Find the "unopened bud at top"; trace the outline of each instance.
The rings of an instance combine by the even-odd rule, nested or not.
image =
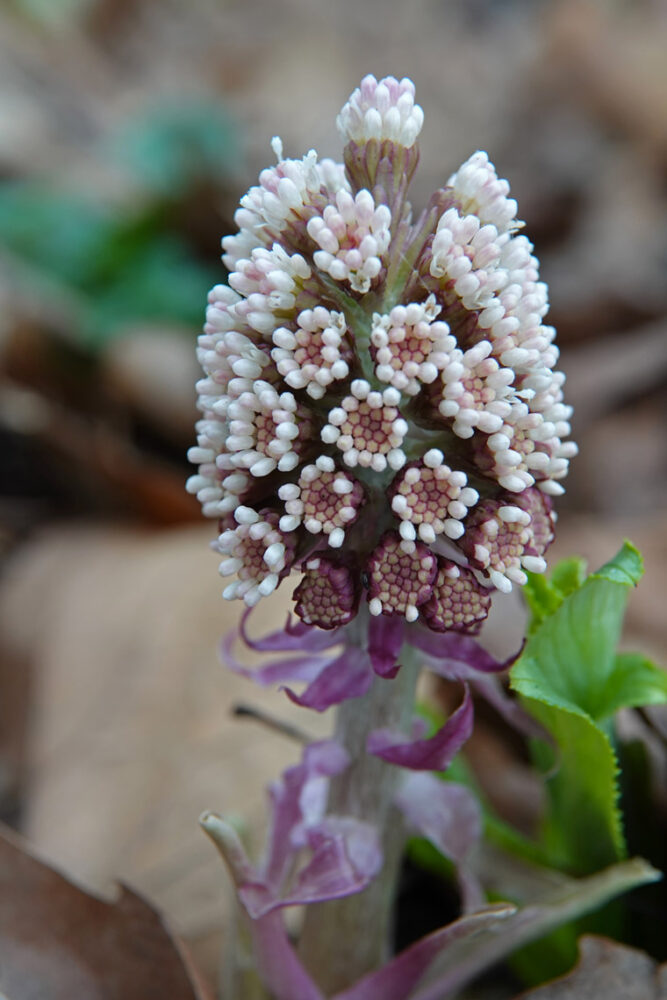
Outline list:
[[[408,148],[414,145],[423,125],[424,115],[420,106],[414,103],[415,89],[413,82],[406,78],[399,81],[393,77],[387,77],[379,81],[372,75],[367,75],[342,109],[337,118],[337,126],[344,142],[352,141],[359,144],[375,139],[381,141],[387,140]]]

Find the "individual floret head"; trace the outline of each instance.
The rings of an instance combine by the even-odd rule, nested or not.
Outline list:
[[[480,583],[474,572],[449,560],[439,556],[437,572],[429,599],[421,608],[421,612],[429,628],[437,632],[456,631],[473,634],[479,631],[489,612],[491,601],[491,591]]]
[[[368,584],[369,610],[372,615],[403,615],[408,622],[416,621],[419,615],[419,606],[424,604],[431,596],[437,571],[437,556],[421,542],[405,541],[395,532],[388,532],[383,535],[368,561]]]
[[[343,561],[332,556],[319,553],[307,559],[303,565],[303,576],[293,595],[296,613],[307,624],[313,624],[324,629],[334,629],[346,625],[357,615],[359,603],[360,591],[359,573]]]
[[[507,591],[543,569],[556,522],[551,499],[559,494],[576,446],[569,440],[571,409],[564,400],[554,329],[545,323],[549,300],[532,244],[521,232],[516,203],[485,152],[475,152],[433,197],[421,215],[413,214],[406,194],[418,160],[423,115],[411,81],[367,76],[343,107],[337,122],[344,144],[342,164],[320,159],[313,149],[300,159],[285,159],[279,139],[272,142],[278,163],[264,170],[235,213],[238,232],[222,240],[229,281],[212,289],[197,355],[204,373],[197,386],[200,417],[190,458],[199,468],[186,487],[200,500],[205,515],[219,521],[220,572],[230,578],[223,595],[253,606],[293,571],[303,574],[294,594],[296,613],[308,624],[330,629],[349,624],[364,604],[372,615],[400,616],[436,631],[478,632],[495,590]]]
[[[230,523],[220,534],[215,547],[225,557],[218,567],[222,576],[236,575],[236,579],[231,582],[224,591],[226,599],[242,598],[248,606],[254,606],[262,597],[267,596],[275,590],[282,576],[288,573],[294,558],[294,535],[279,531],[277,514],[269,509],[258,512],[249,507],[237,506],[234,515],[234,524]]]

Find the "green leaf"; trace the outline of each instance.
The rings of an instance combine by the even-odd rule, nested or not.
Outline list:
[[[549,705],[529,698],[524,704],[554,737],[558,753],[543,747],[535,748],[536,758],[548,775],[549,805],[543,831],[544,842],[552,864],[560,868],[580,873],[592,872],[625,855],[621,816],[618,808],[617,761],[609,738],[587,715]]]
[[[604,693],[606,697],[600,704],[600,717],[611,716],[623,707],[639,707],[648,705],[665,703],[667,699],[667,671],[659,667],[641,653],[628,652],[618,654],[615,659],[614,668],[610,676]]]
[[[604,717],[607,701],[607,686],[615,667],[615,654],[621,630],[629,585],[637,582],[641,574],[641,556],[627,541],[615,558],[589,577],[581,587],[562,599],[556,610],[544,618],[539,627],[529,639],[523,653],[511,671],[512,686],[524,696],[593,718]]]
[[[550,585],[558,591],[563,598],[579,589],[585,580],[586,572],[586,566],[585,561],[580,557],[570,557],[560,561],[554,568],[550,576],[549,581]]]
[[[602,579],[630,586],[637,585],[643,574],[643,560],[641,554],[631,543],[626,540],[616,556],[602,567],[595,573],[591,574],[591,579]]]
[[[552,748],[537,742],[534,748],[536,759],[546,773],[549,803],[544,832],[545,842],[554,863],[576,872],[591,872],[625,855],[621,816],[618,807],[617,762],[608,721],[620,707],[667,701],[667,676],[640,654],[616,654],[629,589],[642,575],[642,556],[627,541],[614,558],[582,582],[584,564],[574,559],[558,566],[549,580],[539,583],[532,577],[527,588],[534,626],[521,656],[510,672],[511,686],[523,697],[526,706],[554,738]]]
[[[585,561],[577,557],[572,557],[559,562],[548,578],[541,574],[528,573],[528,581],[524,589],[524,594],[531,612],[532,618],[529,628],[529,634],[532,634],[545,618],[554,613],[561,604],[564,598],[578,589],[585,580]]]

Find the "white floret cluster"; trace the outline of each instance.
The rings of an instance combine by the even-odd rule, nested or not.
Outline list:
[[[385,204],[376,205],[369,190],[362,190],[353,197],[349,192],[340,189],[335,196],[335,204],[327,205],[322,215],[312,217],[307,224],[307,233],[321,249],[314,251],[313,259],[316,266],[337,281],[348,282],[353,291],[363,293],[368,292],[374,280],[379,276],[382,266],[382,257],[387,251],[390,240],[391,211]]]
[[[379,82],[370,74],[353,93],[337,118],[337,127],[344,141],[364,144],[373,139],[383,141],[388,140],[408,149],[414,145],[422,128],[424,119],[423,109],[415,103],[415,86],[408,77],[398,81],[393,78],[386,78]]]

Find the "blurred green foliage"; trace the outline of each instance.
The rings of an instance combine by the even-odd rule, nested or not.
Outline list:
[[[11,6],[19,13],[41,24],[50,28],[66,25],[79,16],[91,4],[91,0],[10,0]]]
[[[191,202],[210,202],[211,230],[220,226],[218,204],[224,185],[239,156],[235,129],[224,111],[205,102],[166,104],[143,113],[114,138],[112,148],[117,161],[128,170],[141,198],[120,206],[68,191],[44,178],[13,180],[0,186],[0,243],[28,273],[37,297],[60,296],[75,320],[70,335],[86,348],[95,351],[112,337],[135,324],[159,325],[163,323],[194,329],[201,327],[208,288],[225,277],[222,265],[197,245],[198,234],[189,228]]]
[[[158,196],[173,197],[206,180],[228,174],[238,168],[240,156],[236,127],[222,106],[210,100],[199,99],[164,103],[146,111],[124,129],[113,144],[117,158],[147,190]]]

